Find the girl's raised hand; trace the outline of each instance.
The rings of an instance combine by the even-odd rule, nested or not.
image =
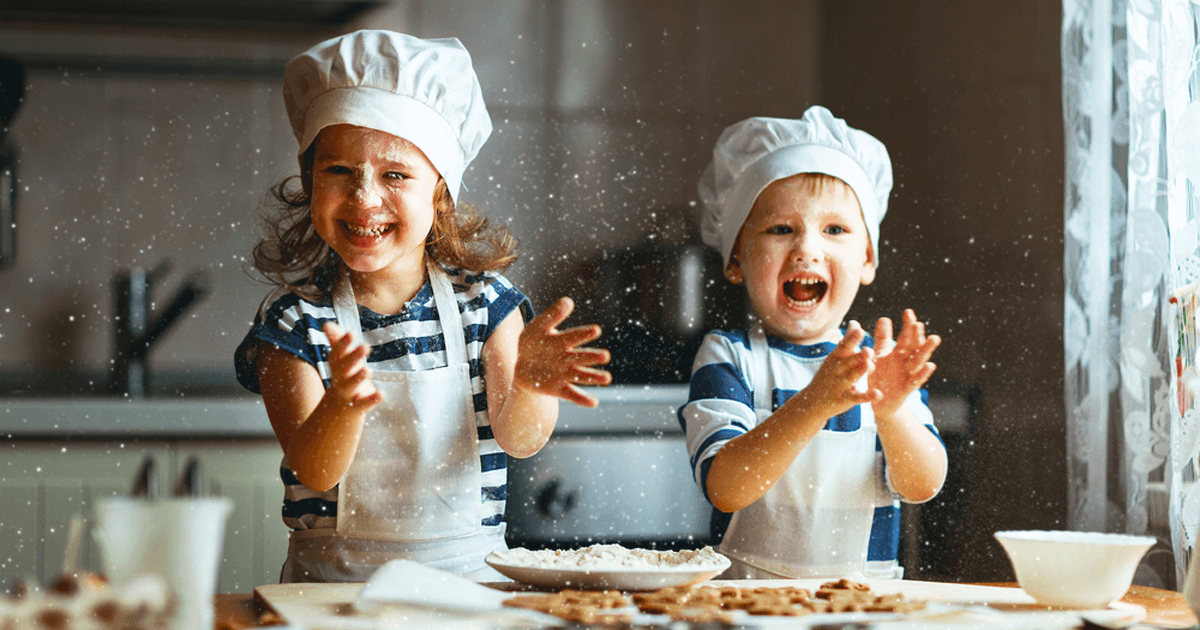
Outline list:
[[[870,390],[863,391],[858,388],[857,383],[874,370],[873,351],[868,347],[860,347],[866,335],[860,324],[851,320],[842,339],[825,360],[806,389],[811,393],[810,403],[821,406],[823,417],[831,417],[844,412],[855,405],[874,402],[878,394]]]
[[[893,332],[891,319],[881,317],[877,323],[875,335],[876,368],[869,380],[870,387],[882,393],[881,399],[873,404],[876,416],[893,414],[899,409],[909,394],[923,386],[937,367],[929,360],[941,341],[938,335],[926,336],[924,323],[918,320],[913,309],[905,309],[903,316],[903,330],[896,340],[892,339]]]
[[[322,329],[331,341],[330,366],[330,386],[325,396],[338,406],[353,411],[366,412],[384,399],[382,393],[376,389],[371,379],[371,371],[365,363],[371,348],[360,342],[356,342],[352,335],[344,331],[335,322],[327,322]]]
[[[586,407],[595,407],[599,402],[579,389],[578,385],[608,385],[612,379],[610,372],[592,366],[608,364],[611,354],[605,349],[581,346],[598,338],[602,332],[598,325],[585,325],[560,330],[556,328],[573,312],[574,304],[570,298],[563,297],[532,320],[521,333],[518,348],[518,355],[514,372],[514,383],[516,387],[561,398]]]

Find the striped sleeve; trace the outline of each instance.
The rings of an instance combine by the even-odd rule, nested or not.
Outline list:
[[[235,371],[238,383],[250,391],[261,394],[257,370],[259,342],[267,342],[278,348],[297,356],[315,367],[328,384],[328,367],[326,362],[329,352],[329,341],[321,329],[327,321],[337,321],[331,304],[316,304],[302,299],[284,289],[278,289],[266,298],[255,317],[254,322],[235,352]]]
[[[748,341],[744,334],[715,331],[706,336],[694,362],[688,402],[678,410],[679,420],[686,434],[686,444],[694,480],[707,497],[707,472],[714,456],[728,441],[746,433],[756,425],[756,418],[753,406],[753,394],[744,376],[746,367],[740,347],[748,350]]]

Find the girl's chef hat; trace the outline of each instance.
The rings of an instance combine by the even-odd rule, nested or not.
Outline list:
[[[749,118],[724,129],[714,148],[712,161],[699,181],[699,194],[703,205],[702,236],[705,243],[719,250],[728,266],[740,230],[759,194],[772,182],[801,173],[822,173],[836,177],[848,184],[857,195],[878,265],[878,227],[887,210],[887,202],[893,181],[890,159],[884,145],[868,133],[852,128],[821,106],[812,106],[799,120],[759,117]]]
[[[320,43],[292,59],[286,66],[283,95],[292,127],[303,154],[323,127],[343,123],[379,130],[407,139],[421,149],[445,180],[451,195],[457,201],[462,175],[493,129],[468,52],[455,38],[424,40],[401,33],[379,30],[361,30]]]

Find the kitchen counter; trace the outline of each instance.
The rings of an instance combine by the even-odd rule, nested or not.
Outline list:
[[[12,438],[113,437],[207,437],[274,438],[261,398],[253,396],[232,397],[161,397],[133,400],[116,397],[88,396],[67,398],[39,397],[0,397],[0,437]],[[682,433],[674,412],[687,398],[687,385],[623,385],[586,389],[600,400],[600,408],[590,409],[567,403],[561,403],[557,432],[576,433],[614,432],[657,433]]]
[[[1177,592],[1135,585],[1120,601],[1143,607],[1148,615],[1142,622],[1172,628],[1187,628],[1197,625],[1197,617],[1189,608],[1182,594]],[[215,599],[216,613],[215,630],[239,630],[243,628],[266,627],[280,623],[271,613],[263,610],[251,593],[218,594]],[[1015,583],[988,584],[988,586],[1017,588]]]
[[[0,437],[10,438],[117,437],[133,436],[166,438],[179,436],[198,437],[274,438],[261,398],[153,398],[136,400],[100,397],[76,398],[0,398]]]

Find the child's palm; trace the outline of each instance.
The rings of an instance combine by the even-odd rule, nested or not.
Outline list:
[[[572,313],[575,304],[568,298],[563,298],[536,317],[523,331],[520,338],[517,363],[513,372],[516,385],[539,393],[558,397],[586,406],[595,406],[595,400],[579,389],[576,385],[606,385],[612,380],[607,371],[591,367],[607,363],[610,355],[606,350],[582,346],[599,337],[600,331],[598,326],[581,326],[560,330],[556,328]]]
[[[336,398],[342,406],[366,411],[382,401],[382,395],[375,387],[366,360],[370,348],[364,344],[355,342],[352,336],[344,331],[334,323],[326,323],[325,331],[331,342],[330,361],[330,386],[327,394]]]
[[[877,324],[875,338],[876,355],[875,370],[869,378],[870,387],[881,392],[881,398],[873,404],[877,414],[892,414],[902,405],[909,394],[923,386],[936,368],[929,360],[940,342],[938,335],[925,335],[924,324],[917,320],[914,312],[909,308],[904,314],[903,330],[897,339],[892,340],[892,324],[889,318],[881,318]]]
[[[843,338],[821,365],[808,388],[815,397],[811,402],[821,407],[821,414],[830,417],[842,413],[858,404],[874,402],[876,394],[870,391],[859,391],[858,382],[873,371],[873,351],[869,348],[858,348],[866,335],[857,322],[850,322]]]

